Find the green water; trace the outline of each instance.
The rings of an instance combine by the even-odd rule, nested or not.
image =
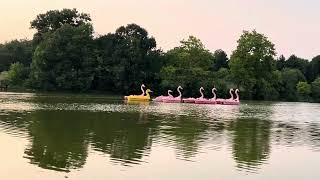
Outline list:
[[[17,180],[23,179],[42,180],[73,179],[82,180],[93,179],[97,180],[114,179],[147,179],[151,180],[178,179],[189,180],[224,179],[266,179],[320,179],[320,104],[298,103],[244,102],[239,106],[178,104],[148,103],[127,104],[116,97],[109,97],[93,95],[34,94],[30,93],[0,93],[0,179],[8,179]]]

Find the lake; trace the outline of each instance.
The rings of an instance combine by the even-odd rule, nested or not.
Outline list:
[[[0,179],[18,180],[22,179],[43,180],[71,179],[84,180],[91,179],[98,180],[113,179],[148,180],[181,179],[185,180],[238,179],[244,180],[257,179],[269,180],[274,179],[319,179],[320,173],[320,104],[285,102],[257,102],[243,101],[240,106],[182,104],[146,103],[125,103],[117,97],[81,94],[55,94],[7,93],[1,92],[0,97]]]

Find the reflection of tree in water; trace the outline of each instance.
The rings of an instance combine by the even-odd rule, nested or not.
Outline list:
[[[186,116],[179,116],[181,117],[169,118],[165,120],[163,126],[167,127],[162,130],[165,135],[166,135],[168,140],[173,140],[177,147],[176,146],[177,153],[177,157],[182,156],[183,159],[189,159],[194,156],[196,155],[199,150],[200,146],[200,143],[205,141],[205,140],[209,138],[206,136],[207,129],[208,131],[209,125],[205,122],[200,120],[194,117]]]
[[[92,139],[92,145],[95,150],[101,151],[107,153],[116,161],[120,161],[126,164],[134,163],[138,163],[145,153],[150,150],[152,143],[152,137],[157,134],[157,128],[158,124],[153,121],[149,121],[147,114],[143,113],[117,113],[113,112],[108,114],[93,122],[92,131],[93,132]]]
[[[233,133],[233,155],[237,163],[239,168],[244,169],[252,169],[257,168],[257,166],[267,159],[270,152],[270,132],[271,124],[269,121],[257,119],[238,119],[231,123],[229,128]]]
[[[51,169],[61,171],[69,171],[69,169],[79,168],[84,166],[87,155],[87,151],[86,130],[89,125],[82,113],[76,112],[71,112],[65,113],[62,111],[47,111],[43,112],[35,112],[32,116],[32,123],[29,128],[31,138],[32,138],[30,147],[25,150],[26,158],[30,159],[32,164],[36,164],[40,167],[46,169]]]
[[[30,159],[32,163],[46,169],[51,169],[61,171],[68,171],[71,169],[83,167],[87,156],[88,145],[90,142],[95,150],[104,152],[109,154],[115,161],[119,161],[127,163],[138,163],[147,150],[151,148],[152,137],[155,133],[155,129],[156,124],[148,121],[146,114],[132,113],[99,113],[63,111],[48,111],[44,112],[37,112],[31,115],[32,122],[29,127],[30,135],[32,139],[32,144],[25,152],[26,158]]]
[[[307,128],[309,138],[308,138],[310,141],[310,145],[311,143],[310,147],[311,145],[315,150],[320,151],[320,125],[316,123],[310,123],[308,127]]]

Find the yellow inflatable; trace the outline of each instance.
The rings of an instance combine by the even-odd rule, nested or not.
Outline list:
[[[149,89],[147,89],[145,93],[147,94],[145,96],[137,95],[133,95],[127,96],[127,100],[130,101],[148,101],[152,98],[150,98],[150,94],[149,93],[153,92]]]

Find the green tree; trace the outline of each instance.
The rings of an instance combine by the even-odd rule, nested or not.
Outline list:
[[[0,71],[7,71],[12,63],[16,63],[17,62],[21,63],[26,66],[29,66],[32,60],[33,47],[32,42],[28,40],[23,39],[21,40],[14,40],[1,45],[0,46]]]
[[[312,83],[311,87],[312,95],[313,99],[318,102],[320,102],[320,77],[319,77],[313,82]]]
[[[186,89],[184,91],[186,95],[198,95],[198,89],[202,86],[208,86],[212,87],[213,85],[211,68],[213,63],[213,55],[204,46],[200,40],[193,36],[189,36],[188,40],[181,40],[181,46],[175,48],[167,52],[166,57],[166,65],[161,69],[162,87],[165,89],[171,89],[175,88],[180,85]]]
[[[300,81],[299,83],[298,81],[297,87],[296,85],[297,91],[302,98],[304,99],[308,98],[311,93],[311,85],[306,82],[304,82]]]
[[[135,24],[130,24],[128,25],[119,27],[114,34],[110,34],[100,37],[96,40],[99,53],[99,67],[95,81],[99,88],[103,84],[110,84],[105,88],[110,90],[112,88],[114,91],[126,93],[132,93],[131,90],[135,89],[143,83],[159,83],[157,76],[162,65],[162,52],[156,49],[156,42],[154,38],[149,36],[148,32],[143,28]]]
[[[276,55],[273,43],[269,41],[267,37],[259,33],[254,30],[250,32],[245,30],[238,41],[238,45],[236,49],[231,56],[229,63],[230,68],[233,79],[237,86],[241,86],[244,90],[242,92],[246,98],[261,99],[265,99],[265,87],[268,86],[268,82],[272,81],[272,72],[274,69],[274,56]]]
[[[286,68],[297,69],[301,71],[304,75],[305,77],[307,76],[308,60],[300,58],[294,55],[292,55],[287,59],[289,60],[285,61],[285,66]]]
[[[37,15],[37,16],[34,20],[30,22],[31,28],[36,29],[37,33],[34,35],[34,39],[37,43],[43,39],[43,35],[48,32],[53,32],[60,28],[65,24],[68,24],[72,26],[77,27],[85,24],[89,24],[91,21],[91,19],[89,15],[85,13],[80,13],[75,9],[64,9],[60,11],[58,10],[52,10],[45,12],[47,13]]]
[[[280,94],[281,99],[291,101],[296,101],[298,98],[298,96],[296,88],[299,81],[304,81],[306,80],[304,76],[300,70],[296,69],[285,68],[282,72],[282,84],[283,88],[281,89]]]
[[[213,69],[214,71],[218,71],[221,68],[228,68],[228,59],[227,55],[223,50],[219,49],[220,50],[216,50],[213,55],[214,59],[214,64]]]
[[[314,57],[310,63],[309,62],[308,73],[308,78],[309,82],[311,82],[315,80],[316,78],[320,76],[320,55],[319,55],[315,57]]]
[[[95,58],[94,48],[92,36],[93,29],[91,25],[87,24],[76,27],[66,24],[59,29],[52,33],[48,33],[35,51],[31,68],[31,82],[34,87],[49,90],[55,89],[70,90],[86,90],[90,88],[93,77]]]
[[[277,59],[276,64],[276,66],[277,70],[281,70],[280,71],[285,68],[285,60],[286,60],[284,56],[282,55]]]
[[[29,68],[24,66],[22,63],[16,62],[18,63],[11,64],[10,68],[8,72],[8,79],[10,84],[19,86],[23,86],[25,82],[29,75]]]

